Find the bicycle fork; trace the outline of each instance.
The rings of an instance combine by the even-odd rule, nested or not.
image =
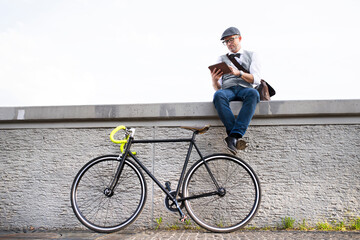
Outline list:
[[[117,185],[122,171],[124,167],[126,156],[128,155],[130,148],[132,140],[132,137],[130,137],[128,142],[126,146],[126,149],[122,155],[121,153],[117,159],[120,160],[120,163],[118,167],[114,177],[109,187],[105,188],[104,192],[105,196],[110,197],[114,194],[114,190],[116,186]]]

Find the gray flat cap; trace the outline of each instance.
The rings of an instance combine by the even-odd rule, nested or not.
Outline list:
[[[220,40],[222,40],[226,37],[234,35],[240,35],[241,37],[240,31],[236,28],[234,27],[230,27],[226,29],[222,35]]]

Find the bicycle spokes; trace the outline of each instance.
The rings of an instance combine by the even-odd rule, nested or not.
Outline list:
[[[204,158],[204,161],[197,161],[189,171],[184,181],[183,188],[186,209],[195,222],[201,226],[211,231],[220,232],[230,232],[242,227],[248,223],[254,216],[259,206],[260,200],[260,186],[257,178],[250,167],[240,159],[229,155],[215,155]],[[209,168],[220,187],[216,189],[207,169]]]

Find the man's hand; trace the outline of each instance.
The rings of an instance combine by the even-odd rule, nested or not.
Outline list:
[[[230,66],[229,67],[232,72],[232,74],[236,76],[240,76],[241,75],[239,70],[234,68]]]
[[[219,69],[214,68],[212,72],[211,71],[212,81],[213,86],[216,91],[220,89],[221,87],[220,83],[218,82],[220,78],[223,74],[223,72]]]
[[[233,75],[240,77],[241,74],[241,78],[247,82],[251,84],[255,83],[254,82],[254,77],[253,75],[248,73],[242,72],[242,75],[239,70],[234,68],[230,66],[229,67],[231,70]]]

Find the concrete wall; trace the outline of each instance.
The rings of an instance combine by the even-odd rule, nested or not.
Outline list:
[[[212,103],[177,103],[172,104],[82,106],[32,107],[18,107],[0,108],[0,229],[36,228],[57,229],[78,229],[83,228],[74,215],[70,203],[70,190],[73,179],[79,169],[89,160],[100,155],[118,152],[118,146],[110,142],[108,135],[115,126],[122,125],[136,127],[136,139],[189,137],[191,133],[177,127],[183,125],[199,125],[212,124],[211,129],[205,134],[198,136],[197,142],[203,153],[227,152],[221,141],[225,136],[225,131],[217,115]],[[254,168],[262,184],[262,202],[259,212],[250,225],[258,227],[277,226],[285,216],[291,216],[299,222],[306,218],[310,225],[320,221],[345,220],[360,216],[360,163],[359,159],[360,139],[360,100],[329,100],[325,101],[276,101],[260,103],[245,138],[249,145],[247,149],[237,154]],[[183,144],[157,144],[140,145],[134,148],[144,161],[145,165],[154,172],[161,182],[170,181],[175,187],[178,179],[172,176],[180,173],[187,146]],[[168,212],[163,205],[164,195],[147,177],[149,193],[144,211],[131,228],[140,227],[153,227],[155,218],[163,217],[163,226],[178,224],[178,215]],[[241,108],[241,103],[232,103],[235,113]],[[195,162],[199,158],[193,153],[191,161]],[[163,153],[164,149],[171,153],[171,158]]]

